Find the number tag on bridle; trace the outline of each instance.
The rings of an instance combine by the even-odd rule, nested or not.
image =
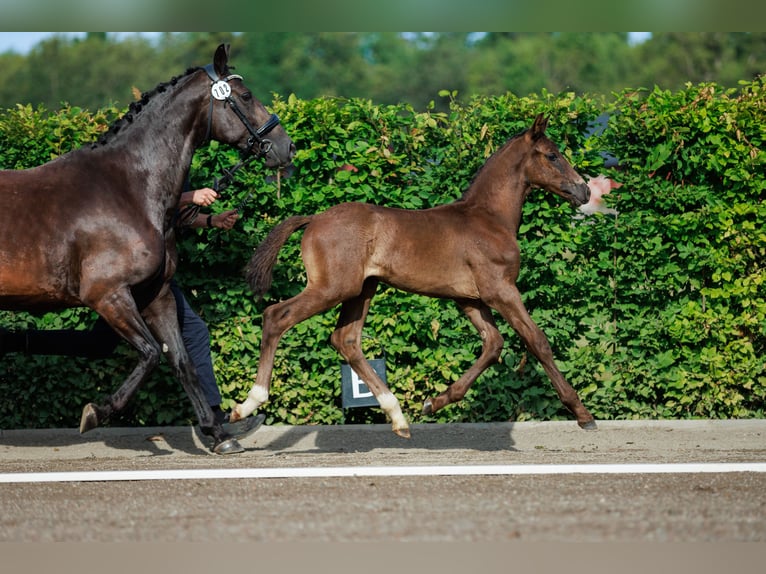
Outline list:
[[[231,88],[227,81],[222,80],[218,80],[212,84],[211,93],[214,98],[218,100],[226,100],[231,94]]]

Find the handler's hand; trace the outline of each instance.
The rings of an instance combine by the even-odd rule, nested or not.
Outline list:
[[[215,202],[219,195],[216,191],[208,187],[205,187],[192,191],[192,202],[197,205],[204,207],[208,206]]]
[[[229,230],[234,226],[239,217],[237,210],[230,210],[212,216],[211,223],[213,227]]]

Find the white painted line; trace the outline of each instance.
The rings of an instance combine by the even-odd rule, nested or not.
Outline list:
[[[668,474],[752,472],[760,473],[766,472],[766,463],[743,463],[613,464],[507,465],[427,466],[320,467],[213,469],[123,471],[46,472],[38,473],[0,473],[0,483],[87,482],[206,479],[282,478],[357,477],[388,476],[547,475],[586,474]]]

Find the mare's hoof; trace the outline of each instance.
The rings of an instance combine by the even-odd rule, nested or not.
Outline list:
[[[98,425],[98,416],[95,403],[88,403],[83,409],[79,429],[80,433],[84,433],[97,427]]]
[[[424,415],[429,415],[433,414],[433,406],[431,400],[432,399],[427,399],[424,403],[422,411],[423,416]]]
[[[213,447],[212,451],[216,454],[226,455],[229,454],[235,454],[244,452],[244,449],[235,438],[231,438],[221,442]]]
[[[591,420],[584,423],[582,423],[578,422],[578,424],[583,430],[592,431],[598,430],[597,424],[596,424],[595,420]]]
[[[401,429],[394,429],[394,433],[400,437],[407,439],[411,439],[411,436],[409,428],[405,428]]]

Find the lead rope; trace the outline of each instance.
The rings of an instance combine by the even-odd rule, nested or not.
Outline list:
[[[219,178],[214,178],[211,187],[217,193],[226,188],[234,179],[235,173],[257,157],[253,155],[250,155],[230,168],[223,168],[223,175]],[[176,211],[170,226],[188,227],[194,222],[202,206],[192,203]],[[252,190],[249,195],[241,202],[237,209],[239,211],[253,194]]]

